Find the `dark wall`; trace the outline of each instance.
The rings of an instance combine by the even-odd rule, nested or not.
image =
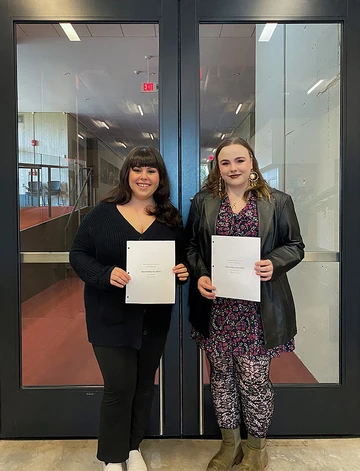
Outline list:
[[[73,214],[69,228],[65,231],[66,225],[69,219],[70,214],[65,215],[33,227],[21,231],[20,236],[21,252],[69,252],[72,241],[78,226],[78,212]],[[69,274],[70,266],[67,264],[58,264],[30,263],[21,265],[20,275],[21,279],[21,302],[25,301],[61,280],[65,279]],[[88,212],[88,208],[81,210],[81,217]]]
[[[78,225],[78,212],[76,211],[72,216],[69,228],[65,232],[65,228],[71,214],[69,214],[59,217],[21,231],[20,236],[20,246],[22,252],[61,252],[68,251],[70,247]]]
[[[21,285],[21,302],[24,302],[62,280],[66,279],[68,268],[65,264],[31,264],[23,264],[20,271]]]

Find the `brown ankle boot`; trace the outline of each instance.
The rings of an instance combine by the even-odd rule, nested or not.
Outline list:
[[[207,471],[227,471],[231,470],[232,466],[240,463],[243,457],[243,451],[241,446],[240,429],[225,429],[221,428],[222,440],[220,449],[217,453],[211,460],[207,468]]]
[[[249,435],[245,446],[244,447],[244,457],[238,471],[263,471],[266,467],[268,463],[268,455],[266,449],[266,438],[257,438]]]

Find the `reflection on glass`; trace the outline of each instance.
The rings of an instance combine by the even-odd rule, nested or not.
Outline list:
[[[91,345],[88,341],[85,322],[85,312],[83,300],[83,283],[67,264],[23,264],[21,270],[22,279],[27,281],[22,283],[22,386],[100,385],[103,383],[101,374],[93,353]],[[155,378],[155,384],[158,384],[158,372]]]
[[[339,263],[310,262],[312,263],[302,263],[289,273],[289,277],[296,303],[298,315],[298,333],[295,339],[296,353],[301,362],[311,373],[319,383],[338,383],[340,379],[339,350],[339,286],[338,282],[339,276]]]
[[[19,163],[19,192],[20,214],[20,230],[24,230],[47,221],[51,219],[69,214],[73,210],[76,189],[75,180],[72,176],[75,172],[79,172],[85,165],[85,163],[69,159],[58,158],[41,154],[39,163],[35,164],[22,162]],[[81,205],[87,207],[87,203]]]
[[[17,28],[18,124],[18,163],[21,252],[67,252],[82,217],[118,183],[120,169],[125,156],[133,146],[146,144],[159,148],[158,105],[158,25],[82,24],[73,25],[81,41],[71,42],[58,24],[19,24]],[[75,277],[67,264],[22,264],[21,283],[23,334],[22,342],[23,374],[23,385],[74,385],[101,384],[101,378],[86,336],[83,301],[82,282]]]
[[[83,300],[83,282],[64,264],[23,264],[21,273],[23,281],[22,288],[22,386],[59,385],[91,385],[102,384],[102,379],[98,366],[87,338]]]
[[[215,149],[224,137],[237,136],[247,140],[254,149],[263,175],[271,186],[290,194],[294,201],[307,251],[317,252],[321,259],[321,252],[339,252],[340,116],[340,74],[341,30],[338,24],[308,24],[277,25],[270,37],[263,37],[264,24],[200,25],[200,55],[201,67],[200,82],[201,98],[200,109],[201,133],[200,178],[202,184],[212,166]],[[275,383],[330,383],[339,382],[339,267],[337,262],[324,263],[320,262],[304,262],[289,274],[297,310],[298,331],[295,353],[283,355],[272,363],[271,377]],[[208,369],[205,361],[204,382],[208,381]],[[318,351],[327,352],[319,356]]]

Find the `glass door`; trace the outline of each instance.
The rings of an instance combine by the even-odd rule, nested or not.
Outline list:
[[[280,436],[360,434],[358,391],[360,387],[358,256],[356,205],[358,182],[360,178],[357,85],[360,80],[360,59],[358,53],[360,11],[354,2],[324,0],[295,2],[250,0],[217,2],[212,0],[101,1],[66,3],[12,0],[0,3],[0,43],[5,64],[11,64],[0,76],[0,86],[5,91],[0,111],[4,181],[0,187],[4,230],[0,248],[1,306],[1,432],[3,437],[96,437],[102,382],[86,338],[80,281],[68,265],[68,250],[81,218],[116,183],[122,160],[130,146],[143,143],[158,146],[165,159],[172,183],[172,201],[180,208],[186,221],[191,199],[207,175],[214,149],[224,135],[241,135],[252,143],[269,184],[293,195],[307,249],[306,258],[290,275],[299,317],[295,352],[273,362],[272,376],[276,389],[276,413],[270,433]],[[218,432],[210,399],[208,363],[190,340],[186,285],[175,308],[162,365],[156,380],[158,384],[149,430],[150,435],[181,436],[215,436]],[[70,23],[76,35],[70,40],[60,23]],[[273,35],[266,41],[259,39],[268,23]],[[144,92],[143,83],[155,83],[154,91]]]
[[[343,91],[346,86],[343,39],[344,35],[343,23],[332,18],[334,12],[323,10],[324,17],[329,15],[329,21],[316,22],[318,12],[308,10],[306,20],[283,6],[277,20],[274,8],[267,21],[266,8],[252,9],[249,2],[236,9],[231,2],[223,2],[221,9],[198,0],[195,20],[183,25],[182,55],[188,55],[182,74],[183,87],[188,88],[192,79],[195,83],[183,103],[183,135],[188,135],[187,149],[183,156],[183,205],[188,208],[192,196],[199,190],[212,167],[215,149],[226,137],[242,137],[253,147],[262,173],[269,185],[291,195],[294,202],[306,248],[305,260],[288,274],[296,305],[298,333],[295,339],[295,352],[283,354],[271,362],[271,379],[276,389],[276,408],[270,435],[349,434],[359,429],[351,414],[346,415],[347,404],[355,402],[356,390],[349,386],[347,362],[351,364],[354,347],[358,353],[358,344],[347,329],[347,322],[354,322],[354,311],[342,301],[350,294],[343,278],[352,268],[345,263],[346,246],[340,236],[351,228],[342,226],[346,202],[346,192],[341,193],[341,182],[353,176],[346,173],[344,135]],[[198,423],[184,410],[184,428],[189,431],[198,429],[200,434],[210,436],[218,434],[210,392],[210,368],[206,357],[191,344],[189,326],[184,323],[184,354],[188,349],[185,380],[197,390],[197,395],[188,394],[187,399],[198,412]],[[344,412],[329,420],[334,407]],[[360,375],[350,378],[359,384]],[[192,173],[186,171],[192,164]],[[348,343],[352,337],[352,348]]]
[[[139,15],[137,11],[143,11],[140,0],[136,6],[119,8],[108,2],[115,21],[109,22],[102,18],[104,2],[94,3],[82,12],[89,20],[64,22],[56,14],[51,21],[41,21],[52,16],[51,7],[29,21],[14,21],[17,70],[17,159],[13,163],[18,168],[18,233],[21,257],[20,262],[19,318],[14,307],[8,306],[11,327],[18,337],[15,344],[7,344],[6,349],[14,369],[11,377],[5,377],[2,384],[10,403],[3,398],[2,433],[8,437],[57,437],[96,436],[102,387],[102,378],[86,333],[83,284],[69,265],[69,250],[76,231],[82,219],[119,181],[119,172],[125,157],[133,146],[150,145],[160,149],[166,161],[172,183],[172,200],[178,205],[177,171],[178,165],[177,144],[171,141],[177,130],[177,39],[169,25],[177,21],[177,2],[168,2],[162,10],[162,2],[154,2],[154,9]],[[148,434],[180,433],[179,406],[171,410],[166,402],[165,384],[177,385],[179,381],[179,305],[175,305],[170,336],[172,341],[163,358],[155,379],[155,396]],[[163,91],[161,84],[163,75],[174,78],[171,92]],[[179,403],[179,390],[170,387],[172,401]],[[12,6],[23,19],[26,14],[15,1]],[[90,19],[95,13],[100,18],[96,23]],[[69,8],[68,17],[75,13]]]

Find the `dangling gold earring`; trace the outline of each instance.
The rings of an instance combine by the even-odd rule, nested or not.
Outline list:
[[[221,174],[219,178],[219,183],[218,187],[219,197],[222,198],[223,190],[223,180],[221,176]]]
[[[259,180],[259,176],[257,172],[252,169],[249,176],[249,180],[250,186],[254,186],[257,182]]]

